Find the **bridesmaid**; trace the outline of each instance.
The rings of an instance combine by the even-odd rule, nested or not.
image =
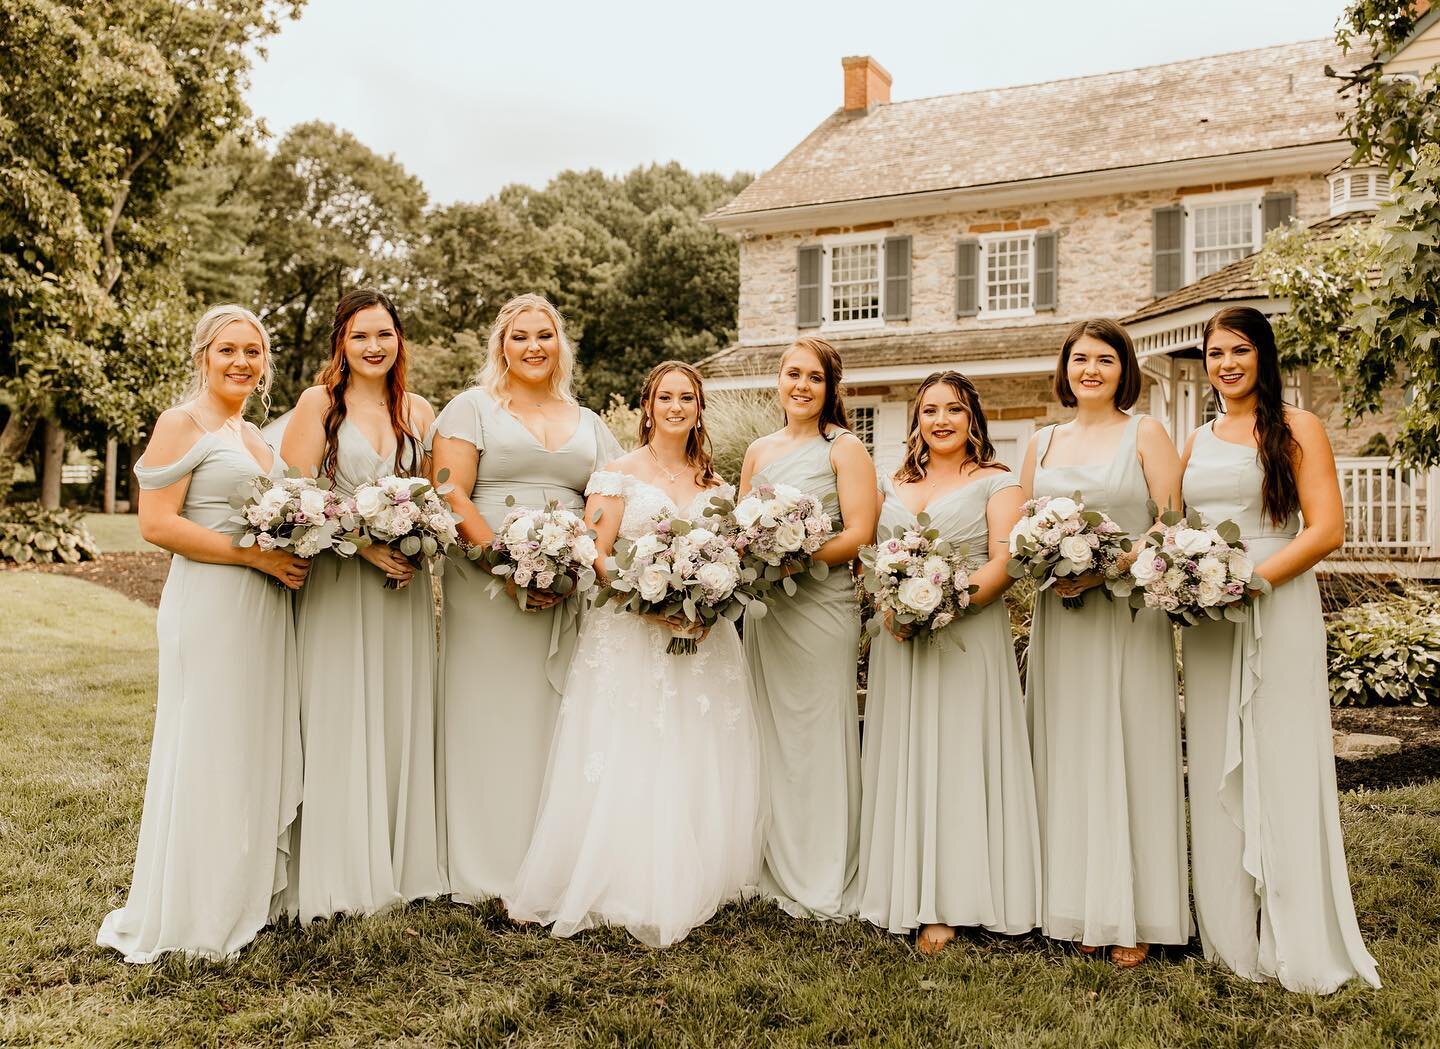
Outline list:
[[[930,375],[921,385],[912,406],[906,459],[892,479],[881,480],[881,524],[895,529],[910,525],[924,512],[945,540],[968,547],[975,612],[950,625],[934,643],[907,640],[911,628],[886,620],[887,633],[872,643],[863,763],[859,889],[861,917],[896,934],[918,929],[917,948],[932,955],[955,937],[955,926],[980,926],[996,933],[1022,934],[1038,925],[1041,904],[1040,849],[1033,779],[1021,689],[1003,594],[1013,581],[1007,574],[1008,536],[1018,518],[1023,497],[1018,480],[996,459],[977,391],[966,377],[948,370]]]
[[[121,952],[128,963],[149,963],[169,951],[216,960],[233,956],[278,914],[285,887],[290,830],[300,798],[301,757],[293,625],[289,592],[304,583],[309,563],[284,551],[235,547],[229,497],[256,474],[277,475],[281,465],[243,414],[251,393],[264,397],[271,378],[269,340],[258,318],[239,305],[210,308],[195,327],[191,346],[194,377],[186,399],[160,416],[136,473],[141,486],[140,525],[143,538],[174,553],[157,616],[159,659],[156,721],[131,890],[125,905],[105,917],[96,941]]]
[[[1109,945],[1112,962],[1126,968],[1143,962],[1151,943],[1186,944],[1191,933],[1178,705],[1172,628],[1161,612],[1143,609],[1133,620],[1126,602],[1111,602],[1103,592],[1090,593],[1082,609],[1064,609],[1060,600],[1101,586],[1099,575],[1063,582],[1037,596],[1029,651],[1026,695],[1040,822],[1045,889],[1042,928],[1047,937],[1077,941],[1084,954]],[[1028,447],[1022,479],[1027,496],[1070,496],[1078,490],[1087,508],[1103,511],[1136,538],[1154,524],[1146,502],[1178,507],[1180,469],[1175,447],[1158,421],[1128,412],[1140,392],[1140,371],[1130,338],[1120,325],[1104,318],[1076,324],[1064,339],[1055,375],[1055,394],[1062,405],[1076,409],[1073,421],[1040,430]]]
[[[305,760],[302,833],[289,909],[303,922],[337,913],[367,914],[413,899],[445,893],[440,853],[443,830],[437,823],[435,768],[436,623],[430,578],[391,546],[377,542],[346,561],[327,555],[297,599],[301,716]],[[343,296],[336,307],[331,336],[332,355],[315,385],[303,392],[283,438],[283,459],[306,475],[327,477],[344,496],[377,477],[421,473],[425,464],[420,441],[435,418],[426,400],[406,390],[406,346],[399,316],[390,300],[376,290],[355,290]],[[386,589],[387,577],[400,588]]]
[[[448,814],[448,878],[455,899],[470,903],[508,893],[530,842],[563,686],[577,631],[579,600],[531,590],[522,612],[511,580],[498,598],[490,594],[491,581],[473,561],[463,577],[456,573],[446,580],[442,638],[443,796]],[[458,530],[466,544],[487,544],[514,505],[539,508],[552,501],[579,513],[590,474],[621,455],[619,444],[596,413],[578,405],[570,389],[574,358],[559,313],[545,297],[527,293],[502,306],[490,331],[488,358],[477,385],[456,396],[441,412],[433,427],[433,470],[450,470],[450,507],[462,517]]]
[[[786,418],[785,427],[752,443],[744,456],[740,496],[761,483],[789,483],[821,500],[836,532],[815,557],[836,569],[823,581],[804,576],[794,597],[782,599],[764,618],[745,617],[744,647],[754,686],[772,812],[761,875],[761,893],[795,916],[837,920],[855,914],[860,788],[856,670],[860,625],[849,564],[873,537],[877,513],[875,469],[861,441],[849,430],[842,394],[842,365],[838,352],[824,339],[806,337],[796,341],[781,359],[777,393]]]
[[[1313,414],[1282,403],[1282,380],[1273,333],[1264,315],[1249,307],[1229,307],[1212,316],[1204,330],[1204,363],[1225,414],[1192,433],[1186,447],[1183,489],[1188,504],[1211,523],[1230,518],[1239,523],[1256,571],[1274,590],[1258,599],[1241,625],[1225,621],[1202,624],[1185,632],[1186,711],[1196,912],[1205,956],[1252,980],[1277,979],[1288,990],[1325,994],[1356,977],[1379,988],[1376,964],[1362,942],[1352,902],[1338,812],[1321,603],[1313,567],[1344,542],[1343,512],[1333,455],[1322,425]]]

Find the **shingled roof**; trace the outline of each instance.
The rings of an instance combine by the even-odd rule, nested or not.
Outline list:
[[[1022,182],[1030,180],[1340,141],[1343,136],[1336,82],[1324,76],[1324,65],[1351,66],[1331,40],[1315,40],[1099,75],[885,104],[851,115],[837,110],[781,161],[710,217],[716,219],[788,208]]]
[[[1002,328],[913,334],[901,331],[861,336],[832,336],[830,340],[840,354],[846,369],[908,365],[952,365],[971,360],[1033,357],[1056,352],[1070,323],[1015,326]],[[780,358],[793,340],[771,343],[734,346],[710,356],[696,365],[705,377],[736,377],[768,374],[778,370]]]

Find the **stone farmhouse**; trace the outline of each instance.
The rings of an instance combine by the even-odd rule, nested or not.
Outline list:
[[[1220,304],[1244,303],[1271,313],[1283,310],[1249,275],[1265,232],[1288,221],[1331,228],[1371,219],[1390,189],[1380,169],[1349,167],[1336,86],[1323,69],[1347,63],[1331,41],[1309,41],[1087,77],[892,103],[891,77],[873,57],[843,58],[843,104],[782,160],[706,221],[738,239],[740,254],[738,341],[700,364],[712,390],[769,386],[784,350],[798,334],[820,334],[844,356],[852,422],[884,471],[902,459],[908,401],[925,374],[952,366],[976,380],[1001,458],[1016,468],[1034,430],[1068,415],[1051,397],[1051,380],[1063,334],[1077,320],[1102,315],[1123,320],[1135,339],[1146,383],[1138,408],[1160,419],[1179,443],[1213,412],[1198,349],[1202,324]],[[1440,475],[1403,470],[1373,452],[1388,423],[1381,416],[1345,429],[1333,377],[1299,371],[1286,376],[1289,399],[1329,419],[1349,517],[1347,547],[1334,568],[1401,564],[1401,570],[1433,575],[1440,552]],[[1402,56],[1426,68],[1440,51],[1440,30],[1431,11]]]

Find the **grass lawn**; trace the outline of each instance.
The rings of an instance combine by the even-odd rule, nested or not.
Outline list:
[[[92,945],[96,927],[127,889],[138,827],[152,718],[154,661],[153,611],[77,578],[8,572],[0,584],[0,927],[0,1045],[311,1044],[749,1045],[1200,1046],[1440,1046],[1440,784],[1344,797],[1344,816],[1360,921],[1387,986],[1378,992],[1353,983],[1329,998],[1314,998],[1233,979],[1188,951],[1123,972],[1042,941],[965,934],[936,961],[922,961],[904,941],[861,924],[821,925],[793,921],[767,905],[734,906],[674,949],[650,951],[609,929],[562,942],[508,925],[494,906],[476,911],[444,902],[420,904],[380,917],[269,930],[229,965],[169,961],[134,968]]]
[[[144,552],[164,552],[140,538],[137,514],[116,514],[88,513],[84,516],[85,523],[103,553]]]

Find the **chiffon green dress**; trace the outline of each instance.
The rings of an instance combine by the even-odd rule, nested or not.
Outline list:
[[[1082,609],[1066,609],[1052,589],[1036,599],[1028,657],[1026,695],[1041,834],[1044,887],[1043,931],[1047,936],[1092,945],[1185,944],[1191,935],[1179,717],[1172,628],[1162,612],[1142,609],[1133,620],[1127,602],[1110,600],[1099,588],[1088,592]],[[1038,496],[1070,496],[1078,491],[1087,508],[1103,511],[1132,536],[1141,535],[1154,521],[1147,508],[1149,495],[1136,444],[1141,415],[1131,417],[1116,453],[1108,463],[1046,468],[1044,461],[1055,428],[1047,427],[1039,436],[1033,491]]]
[[[856,675],[860,626],[853,580],[846,566],[836,566],[823,581],[801,575],[794,597],[781,597],[763,618],[745,615],[743,643],[755,692],[771,816],[763,853],[761,893],[794,916],[836,920],[854,915],[859,836],[860,780]],[[832,441],[855,439],[844,431],[828,439],[820,435],[758,471],[751,485],[784,483],[818,498],[837,532],[843,527],[835,472],[830,460]]]
[[[126,904],[105,917],[96,942],[120,951],[128,963],[148,963],[169,951],[215,960],[233,956],[282,911],[292,827],[301,794],[301,751],[292,596],[274,580],[251,568],[194,561],[173,555],[156,619],[159,658],[155,726],[132,883]],[[231,535],[238,534],[229,500],[243,482],[265,473],[236,434],[225,430],[206,433],[174,464],[151,467],[142,461],[134,468],[142,489],[157,490],[190,476],[180,515],[206,528]],[[278,477],[283,465],[277,454],[268,473]]]
[[[449,884],[455,900],[473,902],[509,893],[531,840],[558,710],[578,631],[581,599],[573,596],[544,611],[523,611],[503,591],[492,597],[492,577],[472,565],[460,570],[448,566],[444,578],[440,691],[443,800],[447,838]],[[463,440],[475,446],[478,462],[471,499],[492,530],[498,530],[512,509],[505,500],[513,495],[516,506],[538,508],[552,502],[580,513],[589,476],[622,454],[618,443],[595,412],[580,407],[576,431],[553,453],[488,392],[476,386],[457,395],[438,416],[430,435]]]
[[[444,832],[436,806],[436,717],[437,646],[435,609],[429,572],[421,568],[403,590],[385,589],[383,573],[361,557],[342,559],[327,553],[317,558],[296,602],[305,769],[302,825],[288,909],[303,922],[337,913],[368,914],[413,899],[438,896],[448,891],[441,863]],[[394,454],[380,456],[354,423],[345,420],[338,429],[335,491],[347,496],[364,483],[395,473]],[[421,453],[412,441],[401,463],[406,471],[419,470]]]
[[[1205,956],[1252,980],[1276,979],[1291,991],[1330,993],[1354,977],[1379,988],[1376,964],[1364,946],[1354,910],[1338,813],[1324,630],[1318,584],[1311,569],[1256,600],[1243,623],[1209,622],[1185,630],[1186,725],[1196,913]],[[1300,530],[1297,516],[1277,527],[1262,511],[1263,472],[1255,448],[1224,441],[1207,425],[1197,431],[1183,481],[1185,502],[1211,524],[1234,519],[1257,565],[1289,543]]]
[[[934,640],[899,641],[884,631],[872,641],[864,742],[858,895],[860,917],[892,932],[901,934],[927,924],[975,926],[1006,934],[1024,934],[1038,925],[1041,905],[1040,847],[1033,779],[1021,689],[1004,598],[952,623]],[[927,512],[943,538],[967,546],[971,566],[984,564],[988,547],[987,505],[993,494],[1020,484],[1011,474],[983,477],[933,500]],[[888,479],[882,479],[881,526],[902,527],[915,522]]]

